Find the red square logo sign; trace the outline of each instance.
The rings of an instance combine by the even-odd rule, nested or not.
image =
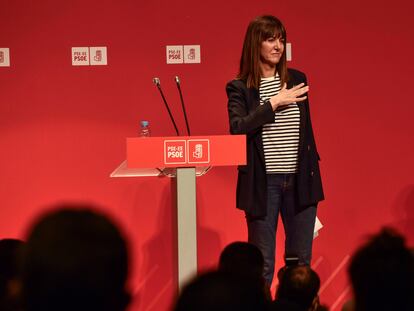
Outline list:
[[[196,140],[188,140],[188,163],[209,163],[210,161],[210,147],[209,140],[207,139],[200,139]]]
[[[185,140],[165,140],[164,143],[164,160],[165,164],[185,164],[187,163],[186,142]]]

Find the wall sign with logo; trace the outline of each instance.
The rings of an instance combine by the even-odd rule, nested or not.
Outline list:
[[[201,63],[200,49],[200,45],[184,45],[184,63]]]
[[[75,66],[101,65],[107,65],[107,47],[72,47],[72,65]]]
[[[292,61],[292,48],[291,43],[286,43],[286,55],[287,61]]]
[[[89,48],[90,52],[90,65],[107,65],[107,48],[105,47],[91,47]]]
[[[89,64],[89,48],[87,47],[72,47],[72,65],[75,66],[88,66]]]
[[[10,52],[9,48],[0,48],[0,67],[10,67]]]
[[[184,63],[188,64],[197,63],[201,63],[200,49],[200,45],[174,45],[172,46],[166,46],[166,60],[167,64],[180,64]]]

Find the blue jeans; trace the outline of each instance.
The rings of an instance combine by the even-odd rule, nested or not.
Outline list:
[[[279,213],[280,212],[285,232],[285,256],[295,256],[299,258],[299,264],[304,264],[309,265],[311,260],[313,236],[316,214],[316,206],[311,206],[300,212],[295,212],[296,208],[296,195],[295,186],[296,174],[267,174],[267,215],[263,217],[253,217],[247,214],[246,217],[248,228],[248,241],[256,246],[262,251],[264,258],[264,278],[270,286],[274,277],[275,261],[276,233]]]

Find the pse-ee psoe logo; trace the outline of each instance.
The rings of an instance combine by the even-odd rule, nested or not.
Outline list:
[[[107,65],[107,47],[72,47],[72,66],[79,66],[100,65]]]
[[[72,65],[75,66],[88,66],[89,64],[89,48],[87,47],[72,47]]]
[[[164,143],[164,163],[167,164],[186,164],[187,162],[186,141],[187,140],[165,140]]]
[[[166,47],[166,60],[167,64],[188,64],[201,63],[200,50],[200,45],[170,45]]]
[[[178,45],[176,46],[167,46],[166,49],[167,64],[181,64],[184,62],[183,53],[183,47],[182,45]]]
[[[210,163],[210,145],[208,139],[191,139],[189,140],[168,140],[164,141],[164,164],[195,164]]]

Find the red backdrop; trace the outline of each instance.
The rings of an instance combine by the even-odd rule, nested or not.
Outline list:
[[[376,1],[244,1],[154,1],[52,1],[0,0],[0,47],[10,47],[11,67],[0,67],[0,238],[23,237],[30,223],[47,205],[64,200],[91,201],[105,206],[105,211],[117,219],[129,237],[132,255],[131,289],[135,292],[132,310],[165,310],[170,305],[176,289],[173,213],[171,209],[170,181],[166,178],[110,179],[109,174],[125,157],[125,138],[137,135],[139,119],[149,119],[153,136],[170,136],[175,134],[151,78],[159,76],[181,129],[185,128],[173,79],[174,75],[180,75],[192,132],[196,135],[228,134],[225,83],[235,76],[245,30],[249,21],[257,15],[268,13],[281,17],[288,30],[288,41],[292,43],[293,59],[289,66],[305,71],[308,75],[313,123],[322,160],[321,165],[327,199],[320,206],[318,214],[324,226],[315,242],[313,265],[322,278],[321,300],[336,309],[350,294],[346,274],[349,256],[368,234],[387,224],[397,227],[413,244],[414,238],[414,173],[412,74],[414,54],[412,4],[410,0],[401,0],[380,4]],[[201,269],[215,266],[221,249],[231,241],[247,239],[243,214],[235,209],[236,168],[215,168],[197,181],[198,203],[199,264]],[[71,46],[108,46],[108,66],[72,67],[71,62]],[[166,65],[165,45],[201,44],[201,64]],[[283,234],[279,232],[278,244],[283,244]],[[283,253],[279,247],[278,265]]]

